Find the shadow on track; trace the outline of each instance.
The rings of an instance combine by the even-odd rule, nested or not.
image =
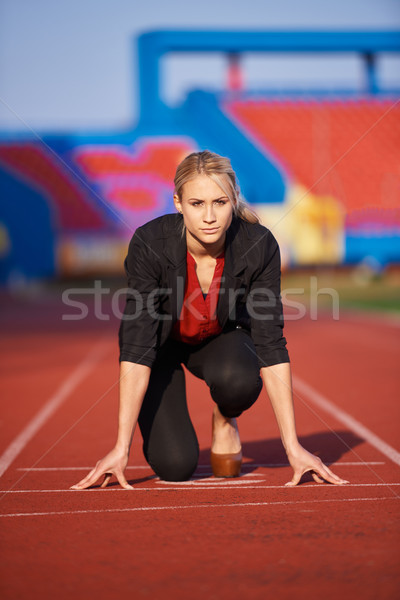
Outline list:
[[[332,464],[336,462],[343,456],[365,441],[353,433],[345,430],[339,430],[337,431],[327,431],[315,433],[299,437],[300,443],[310,452],[320,457],[322,461],[328,464]],[[243,442],[242,446],[243,450],[243,455],[246,465],[246,470],[250,472],[256,469],[258,464],[266,464],[271,465],[270,468],[282,468],[282,465],[288,463],[280,438],[269,439]],[[199,464],[209,464],[209,460],[210,448],[200,450]],[[351,459],[355,461],[360,459],[353,455]]]

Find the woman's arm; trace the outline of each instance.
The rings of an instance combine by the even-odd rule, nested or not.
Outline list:
[[[261,372],[277,421],[282,441],[288,457],[289,462],[294,471],[293,479],[285,485],[294,486],[299,483],[304,473],[310,470],[315,481],[321,483],[325,480],[333,484],[349,483],[335,475],[320,459],[303,448],[298,441],[295,424],[290,363],[286,362],[262,368]]]
[[[105,487],[114,474],[123,488],[128,489],[134,489],[128,483],[125,477],[124,472],[127,465],[131,443],[144,397],[148,386],[151,369],[147,366],[121,360],[120,367],[119,392],[119,420],[117,440],[114,448],[102,459],[96,465],[85,478],[70,488],[80,490],[88,488],[104,475],[104,479],[101,487]]]

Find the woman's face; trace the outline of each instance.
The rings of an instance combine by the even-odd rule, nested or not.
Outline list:
[[[174,202],[177,209],[182,212],[187,232],[187,234],[204,244],[214,244],[223,238],[232,221],[233,208],[229,199],[221,188],[210,178],[206,175],[202,174],[197,176],[192,180],[184,184],[182,188],[182,197],[181,202],[176,194],[174,196]]]

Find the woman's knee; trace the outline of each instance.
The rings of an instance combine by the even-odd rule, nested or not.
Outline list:
[[[163,480],[168,481],[184,481],[190,479],[197,467],[199,452],[187,452],[178,454],[168,453],[154,457],[148,457],[147,460],[149,464],[157,475]]]
[[[262,380],[258,371],[252,372],[237,370],[221,370],[218,377],[214,379],[210,386],[210,391],[213,399],[218,405],[221,411],[225,416],[230,417],[238,416],[253,405],[257,399],[262,389]]]

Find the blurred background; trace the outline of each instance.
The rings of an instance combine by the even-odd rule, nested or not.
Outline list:
[[[400,4],[397,0],[357,0],[328,3],[310,0],[277,2],[265,0],[184,3],[177,1],[84,0],[54,3],[49,0],[2,0],[0,7],[0,281],[3,297],[39,296],[45,290],[101,280],[124,286],[123,262],[131,236],[139,225],[157,216],[173,211],[173,178],[177,164],[191,151],[208,149],[229,157],[239,179],[242,194],[277,238],[281,248],[284,287],[309,290],[309,274],[319,275],[319,287],[328,285],[340,291],[342,305],[392,311],[400,311]]]

